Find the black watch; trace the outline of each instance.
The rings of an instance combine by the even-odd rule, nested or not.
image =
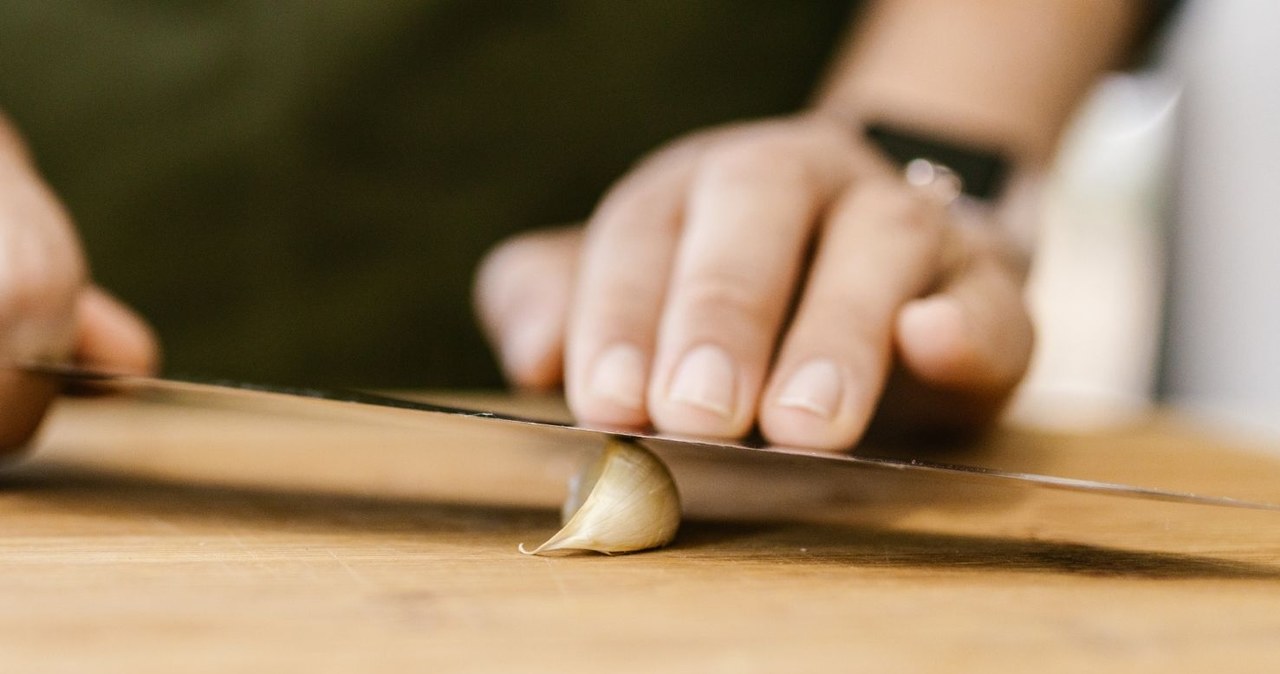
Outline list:
[[[954,142],[878,122],[867,124],[864,131],[866,138],[903,168],[913,160],[924,159],[947,168],[959,178],[962,192],[972,198],[988,201],[993,201],[1000,196],[1008,177],[1010,162],[998,151]]]

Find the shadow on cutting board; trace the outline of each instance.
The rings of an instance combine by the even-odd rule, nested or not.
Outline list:
[[[475,554],[508,554],[518,562],[513,541],[546,535],[557,527],[557,512],[538,507],[470,505],[356,494],[282,490],[267,487],[197,484],[48,462],[33,462],[0,474],[0,498],[17,495],[23,498],[0,500],[4,510],[13,507],[41,513],[31,532],[9,527],[8,535],[91,535],[96,539],[118,535],[202,539],[234,531],[238,533],[338,537],[358,545],[385,546],[385,537],[409,538],[428,546],[440,536],[478,549]],[[967,571],[997,570],[1018,572],[1154,579],[1213,579],[1280,580],[1280,566],[1194,554],[1131,550],[1096,544],[1031,538],[909,530],[872,524],[692,520],[686,522],[676,542],[669,548],[630,559],[677,557],[686,563],[785,561],[792,564]],[[610,562],[595,556],[563,559],[561,563]],[[9,523],[19,525],[23,519],[10,516]]]

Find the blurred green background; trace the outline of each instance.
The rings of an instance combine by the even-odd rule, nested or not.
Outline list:
[[[846,24],[849,2],[543,0],[538,2],[369,0],[6,0],[0,20],[0,104],[27,136],[49,181],[64,199],[80,227],[97,280],[139,308],[159,328],[169,372],[298,384],[400,387],[488,387],[501,381],[468,307],[471,274],[483,251],[505,236],[530,227],[583,219],[603,190],[643,153],[683,132],[721,122],[788,112],[803,106]]]

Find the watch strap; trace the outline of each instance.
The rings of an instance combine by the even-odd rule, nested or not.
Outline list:
[[[901,166],[905,166],[913,160],[924,159],[947,168],[960,178],[962,192],[967,196],[983,200],[996,200],[1002,191],[1008,176],[1010,163],[1000,152],[927,135],[879,122],[872,122],[865,127],[865,136],[877,147]]]

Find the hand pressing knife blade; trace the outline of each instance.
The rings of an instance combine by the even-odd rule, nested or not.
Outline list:
[[[512,430],[523,430],[545,439],[548,435],[560,437],[570,444],[579,444],[585,438],[621,437],[641,442],[660,455],[676,451],[706,460],[731,461],[744,458],[743,452],[758,460],[774,459],[792,464],[810,464],[816,472],[832,465],[882,471],[897,471],[937,479],[1012,485],[1160,501],[1280,512],[1280,504],[1041,474],[1007,471],[968,465],[921,460],[831,453],[802,449],[681,437],[631,430],[593,428],[481,410],[467,409],[368,393],[275,387],[249,383],[163,378],[99,371],[72,365],[52,363],[27,363],[15,367],[31,374],[53,378],[73,387],[98,391],[176,396],[189,403],[210,404],[231,399],[249,402],[286,399],[300,405],[313,406],[321,413],[335,405],[354,409],[401,424],[408,418],[426,434],[444,428],[455,432],[461,424],[471,436],[492,435],[496,441],[510,441]]]

